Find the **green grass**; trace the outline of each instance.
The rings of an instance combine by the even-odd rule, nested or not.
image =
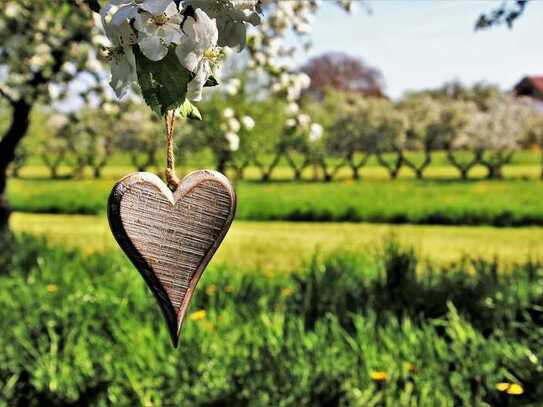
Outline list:
[[[530,256],[535,257],[543,255],[543,228],[537,227],[507,228],[404,225],[392,225],[353,223],[256,222],[246,221],[235,221],[213,260],[213,264],[231,263],[245,269],[260,269],[267,273],[290,271],[302,266],[317,249],[324,254],[340,249],[359,250],[363,248],[368,251],[375,250],[382,240],[393,233],[400,242],[416,247],[420,257],[443,264],[452,262],[463,256],[480,257],[490,260],[496,257],[507,263],[520,261]],[[51,215],[15,213],[12,220],[12,226],[15,231],[24,232],[45,236],[52,242],[68,247],[79,247],[87,253],[117,248],[108,227],[105,215],[92,216],[86,215]]]
[[[422,273],[416,273],[418,258],[413,252],[390,241],[377,256],[340,253],[289,273],[270,276],[233,267],[213,267],[207,271],[197,291],[183,330],[179,349],[173,350],[157,306],[136,272],[119,253],[85,255],[45,244],[30,237],[20,237],[1,240],[0,276],[0,405],[144,405],[163,406],[181,405],[365,406],[542,405],[543,353],[541,346],[543,339],[543,265],[530,261],[509,268],[507,273],[497,274],[498,263],[483,261],[462,262],[447,268],[425,265]],[[523,395],[510,395],[495,388],[501,382],[512,383],[523,389]]]
[[[543,225],[543,182],[537,179],[509,179],[501,181],[485,181],[481,180],[466,182],[442,179],[418,181],[406,178],[392,181],[371,178],[356,182],[347,180],[332,183],[294,182],[276,182],[265,184],[250,181],[238,182],[236,187],[239,197],[237,220],[336,221],[460,225],[485,225],[504,226]],[[9,198],[15,210],[25,212],[81,214],[91,214],[104,213],[109,193],[116,179],[116,175],[112,171],[102,180],[74,180],[22,179],[10,180],[8,188]],[[118,175],[128,172],[128,168],[112,168]]]

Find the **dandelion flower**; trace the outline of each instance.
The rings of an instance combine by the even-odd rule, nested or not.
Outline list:
[[[203,320],[206,316],[206,311],[204,310],[200,310],[193,312],[189,317],[189,319],[192,321],[199,321]]]
[[[370,378],[374,381],[379,382],[383,382],[387,380],[388,379],[388,375],[386,372],[382,371],[372,371],[370,374]]]
[[[51,284],[47,285],[47,291],[50,293],[54,293],[58,291],[58,286],[54,284]]]
[[[524,390],[522,386],[518,384],[511,384],[507,390],[507,394],[512,395],[522,395],[524,392]]]

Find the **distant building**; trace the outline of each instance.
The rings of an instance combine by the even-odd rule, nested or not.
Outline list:
[[[515,86],[513,90],[515,95],[521,97],[526,97],[532,99],[537,109],[543,111],[543,75],[541,76],[526,76]]]

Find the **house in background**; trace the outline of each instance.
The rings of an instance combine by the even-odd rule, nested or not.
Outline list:
[[[539,76],[526,76],[514,87],[513,91],[515,96],[522,97],[526,97],[532,99],[537,109],[543,111],[543,75]]]

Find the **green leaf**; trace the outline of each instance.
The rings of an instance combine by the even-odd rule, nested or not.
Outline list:
[[[187,90],[187,85],[193,77],[193,74],[181,65],[173,49],[170,49],[168,54],[163,60],[156,62],[150,60],[142,54],[138,47],[134,47],[138,80],[145,101],[159,116],[164,116],[168,111],[176,109],[184,103]]]
[[[185,100],[183,104],[181,105],[180,110],[180,115],[183,117],[193,120],[197,120],[201,121],[202,117],[200,112],[197,107],[192,104],[189,100]]]

